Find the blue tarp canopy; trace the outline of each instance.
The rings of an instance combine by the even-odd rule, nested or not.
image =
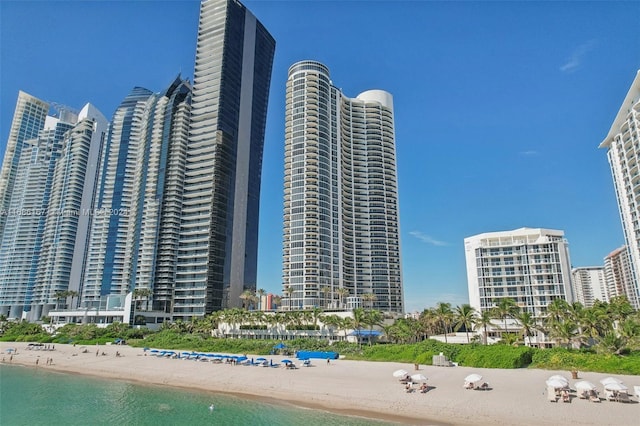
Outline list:
[[[380,336],[382,333],[380,331],[374,330],[354,330],[354,331],[349,334],[349,335],[354,336],[358,336],[375,337]]]
[[[285,344],[281,342],[274,346],[275,349],[281,349],[286,348],[286,345]]]
[[[318,359],[339,359],[339,354],[335,352],[331,352],[309,351],[298,351],[296,355],[297,359],[309,359],[313,358]]]

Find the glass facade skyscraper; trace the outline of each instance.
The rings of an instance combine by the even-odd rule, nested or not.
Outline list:
[[[64,134],[73,127],[78,118],[72,112],[62,110],[59,114],[61,118],[48,116],[37,138],[23,141],[7,209],[6,220],[0,244],[0,313],[10,318],[40,319],[27,317],[34,295],[34,288],[36,284],[39,259],[56,161],[62,150],[62,142]]]
[[[257,244],[261,171],[267,108],[275,41],[260,22],[240,2],[233,0],[203,0],[201,5],[196,52],[191,121],[187,151],[178,260],[172,309],[174,319],[189,320],[226,307],[240,306],[240,295],[244,289],[255,289],[257,276]]]
[[[81,305],[88,308],[97,307],[105,295],[122,295],[135,290],[147,290],[145,299],[157,308],[168,310],[171,304],[175,274],[189,118],[191,91],[189,82],[177,77],[163,93],[155,94],[144,88],[136,87],[123,101],[114,115],[102,154],[100,175],[96,200],[81,292]]]
[[[331,82],[328,68],[319,62],[302,61],[290,66],[286,88],[283,274],[284,308],[292,309],[369,307],[382,311],[402,313],[404,308],[400,253],[397,178],[393,102],[391,94],[381,90],[366,91],[354,98],[345,97]]]
[[[37,279],[34,289],[31,310],[33,319],[39,319],[53,309],[61,307],[58,292],[73,291],[79,294],[88,236],[91,222],[101,151],[106,138],[108,121],[93,105],[87,104],[80,111],[77,124],[66,133],[62,141],[62,152],[56,163],[54,173],[42,242]],[[79,300],[73,296],[74,301]]]
[[[18,97],[5,152],[2,167],[0,171],[0,238],[2,238],[5,223],[7,218],[9,205],[21,152],[25,141],[37,137],[41,129],[43,129],[50,105],[46,102],[32,96],[24,92],[19,91]]]

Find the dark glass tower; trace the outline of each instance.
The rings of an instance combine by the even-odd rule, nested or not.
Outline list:
[[[201,5],[196,53],[191,122],[187,152],[178,261],[173,302],[173,319],[189,320],[226,307],[240,306],[240,295],[244,289],[255,289],[257,274],[257,251],[260,187],[265,125],[275,41],[263,26],[240,2],[232,0],[204,0]]]

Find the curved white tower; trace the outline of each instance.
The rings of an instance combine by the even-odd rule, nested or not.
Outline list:
[[[327,66],[315,61],[302,61],[290,66],[286,92],[285,158],[283,258],[283,288],[285,295],[284,307],[289,309],[370,307],[382,311],[403,312],[403,301],[400,259],[397,180],[392,95],[382,90],[365,91],[353,99],[346,97],[331,83]]]

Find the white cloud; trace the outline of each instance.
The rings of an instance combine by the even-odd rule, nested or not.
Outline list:
[[[430,244],[436,246],[447,246],[450,245],[446,242],[438,240],[434,238],[419,231],[410,231],[409,234],[425,243]]]
[[[527,156],[535,156],[539,154],[539,152],[534,150],[526,150],[528,151],[523,151],[519,153],[520,155]]]
[[[595,47],[595,40],[591,40],[579,46],[575,49],[567,60],[560,68],[561,72],[570,73],[576,71],[581,65],[586,54],[590,51]]]

